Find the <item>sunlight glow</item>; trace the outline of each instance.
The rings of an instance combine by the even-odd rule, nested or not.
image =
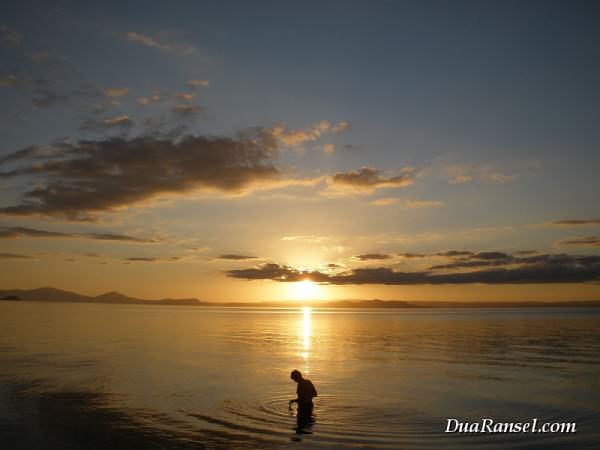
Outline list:
[[[298,282],[291,283],[291,287],[292,291],[291,293],[292,299],[297,300],[312,300],[319,299],[322,295],[321,290],[319,285],[315,283],[308,279]]]

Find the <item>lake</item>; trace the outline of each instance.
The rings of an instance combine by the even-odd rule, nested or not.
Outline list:
[[[358,310],[344,309],[285,309],[147,306],[28,302],[1,302],[0,307],[0,436],[6,449],[105,449],[233,448],[238,449],[311,448],[502,449],[506,448],[541,449],[590,448],[600,446],[600,308],[440,309]],[[448,417],[471,423],[488,417],[497,422],[576,422],[577,433],[445,433]],[[296,384],[289,378],[291,370],[298,369],[317,387],[314,424],[297,434],[294,411],[288,411],[288,401],[296,396]]]

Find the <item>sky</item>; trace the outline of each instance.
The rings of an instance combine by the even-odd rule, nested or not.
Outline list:
[[[600,145],[600,4],[593,1],[317,1],[224,1],[130,2],[21,1],[4,3],[0,26],[0,289],[50,286],[92,295],[115,291],[144,298],[189,297],[217,301],[261,301],[295,299],[359,299],[499,301],[600,299]]]

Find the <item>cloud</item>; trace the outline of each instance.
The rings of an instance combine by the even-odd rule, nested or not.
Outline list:
[[[505,183],[514,181],[514,177],[512,176],[495,172],[484,172],[479,175],[480,180],[483,181],[493,183]]]
[[[522,264],[517,267],[464,271],[449,273],[438,273],[430,271],[399,272],[387,267],[371,268],[358,268],[335,273],[325,273],[318,271],[302,271],[289,266],[272,263],[264,264],[254,268],[229,270],[226,275],[232,278],[248,280],[271,280],[279,282],[294,282],[308,279],[318,283],[336,285],[436,285],[449,284],[458,285],[478,283],[497,285],[502,284],[543,284],[596,282],[600,281],[600,256],[577,256],[561,254],[562,255],[541,255],[531,262]]]
[[[105,91],[105,96],[110,97],[120,97],[128,95],[130,89],[125,87],[121,87],[123,88],[110,88]]]
[[[103,124],[107,127],[114,127],[127,128],[133,126],[133,122],[129,116],[125,115],[121,115],[119,116],[111,117],[103,119]]]
[[[111,233],[88,233],[86,234],[82,234],[74,235],[74,237],[79,237],[98,240],[111,241],[119,241],[139,243],[153,243],[158,242],[154,239],[146,238],[139,238],[126,235],[117,234]]]
[[[331,240],[330,239],[329,237],[310,235],[302,235],[298,236],[285,236],[280,239],[283,241],[301,241],[313,243],[321,243],[327,241]]]
[[[397,254],[399,257],[411,259],[414,258],[422,258],[430,256],[426,254],[414,253],[399,253]]]
[[[120,116],[107,117],[99,121],[95,119],[89,118],[83,121],[79,127],[79,131],[83,131],[102,132],[109,129],[116,129],[125,130],[130,128],[134,126],[134,122],[129,116],[125,115],[118,115]]]
[[[494,184],[513,182],[514,178],[513,176],[501,173],[493,170],[489,167],[485,166],[476,167],[450,166],[445,169],[445,171],[449,177],[448,183],[453,184],[463,184],[475,181],[486,183],[496,183]]]
[[[555,263],[568,264],[570,261],[577,262],[579,258],[586,258],[585,256],[581,257],[564,254],[539,254],[534,251],[521,251],[510,254],[503,252],[477,252],[479,253],[455,251],[437,255],[451,257],[454,261],[450,263],[431,266],[429,270],[436,270],[457,269],[478,267],[505,266],[526,265],[548,263],[550,262]],[[448,254],[453,252],[454,256]],[[520,255],[526,255],[521,258]]]
[[[600,237],[594,236],[589,236],[591,237],[574,238],[558,242],[559,245],[587,246],[592,247],[600,247]]]
[[[201,108],[195,105],[181,104],[177,104],[172,107],[172,111],[178,116],[183,117],[190,117],[195,116],[201,113]]]
[[[410,209],[425,209],[443,207],[444,203],[440,201],[436,200],[407,200],[409,199],[403,201],[400,199],[392,197],[384,197],[370,202],[371,205],[378,206],[387,206],[401,204],[402,207]]]
[[[596,225],[600,225],[600,219],[570,219],[568,220],[562,220],[551,222],[550,225],[563,226],[579,226]]]
[[[0,253],[0,259],[31,259],[32,257],[27,255],[10,253]]]
[[[249,280],[264,280],[287,281],[300,281],[302,280],[301,276],[302,272],[300,272],[290,266],[281,265],[273,263],[265,263],[256,268],[240,269],[231,270],[226,272],[227,277]]]
[[[224,254],[218,256],[218,259],[231,260],[243,260],[256,259],[259,257],[255,256],[236,254]]]
[[[121,234],[109,233],[68,233],[36,229],[25,227],[0,227],[0,239],[40,238],[77,238],[98,240],[111,241],[120,241],[138,243],[153,243],[157,242],[156,240],[147,238],[139,238]]]
[[[414,209],[421,209],[434,208],[443,207],[444,203],[440,201],[436,200],[406,200],[405,205],[407,208]]]
[[[439,270],[456,269],[467,268],[482,267],[499,266],[503,266],[507,265],[510,261],[494,260],[465,260],[446,264],[440,264],[431,266],[428,270]]]
[[[285,124],[280,124],[274,127],[270,130],[273,137],[284,145],[291,147],[298,147],[307,142],[315,141],[327,134],[334,133],[339,133],[345,130],[348,126],[346,122],[341,122],[336,125],[332,125],[329,121],[322,120],[305,129],[297,130],[288,130]]]
[[[73,237],[73,235],[66,233],[34,229],[23,227],[0,227],[0,239],[17,239],[25,237],[44,238],[56,238]]]
[[[503,252],[480,252],[468,256],[468,258],[472,259],[495,260],[507,260],[505,259],[512,257],[508,254]]]
[[[173,257],[131,257],[125,258],[125,261],[132,262],[176,262],[180,260],[182,258],[175,256]]]
[[[386,260],[391,258],[391,255],[387,254],[373,253],[369,253],[365,254],[355,255],[354,258],[361,261],[382,260]]]
[[[473,177],[465,174],[459,174],[454,176],[449,180],[450,185],[451,184],[460,184],[467,183],[473,180]]]
[[[15,30],[5,25],[0,25],[0,35],[3,41],[10,45],[10,46],[17,47],[21,46],[23,36]]]
[[[447,251],[449,252],[438,253],[434,256],[440,256],[452,259],[453,262],[442,264],[432,265],[429,270],[438,270],[464,268],[481,267],[496,266],[512,264],[519,262],[521,260],[503,252],[480,252],[476,253],[468,251]],[[524,260],[526,262],[530,262],[532,261]]]
[[[29,159],[33,160],[40,159],[50,159],[56,156],[62,147],[60,143],[55,146],[31,146],[4,156],[0,158],[0,165],[24,159]]]
[[[464,256],[470,256],[474,255],[474,253],[470,251],[466,251],[462,250],[461,251],[455,250],[450,250],[452,251],[448,251],[436,253],[437,256],[451,257]]]
[[[377,199],[371,202],[372,205],[379,206],[388,206],[399,203],[401,199],[390,197],[387,197],[383,198]]]
[[[135,32],[129,32],[124,36],[126,40],[143,45],[148,47],[157,49],[165,51],[170,51],[182,54],[187,54],[194,53],[197,49],[193,45],[185,43],[160,43],[155,39],[149,36],[140,34]]]
[[[133,32],[128,32],[125,36],[126,39],[134,42],[142,44],[146,46],[160,49],[169,50],[170,46],[158,44],[152,37],[146,36]]]
[[[208,80],[198,79],[192,79],[194,80],[189,80],[186,82],[186,86],[193,88],[208,87],[210,83]]]
[[[323,145],[323,150],[325,154],[330,155],[334,154],[336,149],[336,146],[333,144],[328,143]]]
[[[183,92],[175,95],[176,98],[180,100],[189,101],[193,100],[195,96],[195,95],[190,93],[184,92]]]
[[[349,188],[359,191],[371,192],[375,189],[382,188],[394,188],[405,187],[413,184],[413,179],[411,175],[412,168],[404,168],[399,176],[385,178],[380,170],[370,167],[365,166],[357,171],[353,170],[346,172],[339,172],[335,173],[330,177],[329,182],[331,186]]]
[[[137,104],[142,107],[145,107],[152,103],[157,102],[162,100],[162,96],[161,92],[157,91],[147,96],[143,96],[141,97],[137,100]]]
[[[26,81],[16,75],[12,74],[2,74],[4,75],[0,75],[0,86],[3,87],[16,87],[26,83]]]
[[[536,250],[519,250],[519,251],[512,252],[517,255],[531,255],[536,254],[539,252]]]
[[[293,184],[314,184],[314,180],[301,180],[284,177],[282,172],[273,165],[278,152],[277,145],[267,132],[257,129],[252,133],[240,134],[235,137],[186,136],[177,140],[144,136],[132,138],[115,137],[102,140],[86,140],[75,143],[65,143],[49,148],[32,146],[0,158],[0,177],[5,183],[25,177],[32,182],[31,187],[23,193],[19,203],[0,208],[0,214],[21,216],[36,215],[56,216],[74,220],[96,220],[94,213],[110,211],[147,201],[164,194],[184,194],[200,190],[214,190],[229,194],[242,194],[254,188],[277,187]]]
[[[349,125],[347,122],[343,121],[342,121],[335,125],[331,128],[332,132],[336,133],[340,133],[345,131],[348,129]]]

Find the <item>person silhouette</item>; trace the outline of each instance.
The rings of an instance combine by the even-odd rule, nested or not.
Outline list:
[[[310,380],[304,378],[298,369],[291,372],[290,378],[297,383],[297,398],[289,401],[289,408],[291,409],[293,403],[297,403],[298,407],[297,414],[297,426],[296,433],[301,433],[303,429],[313,422],[312,414],[313,408],[312,398],[317,397],[317,392],[313,384]]]

